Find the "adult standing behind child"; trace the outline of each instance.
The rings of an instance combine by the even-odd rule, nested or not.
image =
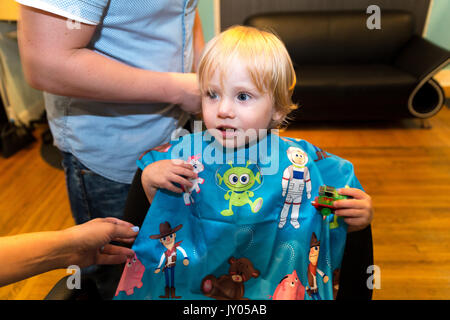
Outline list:
[[[17,0],[21,5],[21,16],[18,29],[20,52],[26,78],[33,87],[44,91],[47,115],[56,146],[63,152],[63,164],[72,212],[77,224],[99,217],[122,217],[128,191],[136,169],[135,160],[145,149],[157,146],[169,140],[173,131],[185,124],[189,117],[188,113],[197,113],[200,109],[200,97],[196,75],[192,73],[204,44],[200,19],[196,8],[198,0],[175,0],[141,1],[138,6],[134,1]]]

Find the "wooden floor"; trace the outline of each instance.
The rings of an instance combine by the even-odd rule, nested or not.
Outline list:
[[[41,141],[38,141],[7,159],[0,158],[0,236],[12,235],[29,232],[57,230],[69,227],[74,224],[71,214],[65,185],[64,174],[62,170],[58,170],[45,163],[40,154]],[[65,270],[57,270],[0,288],[0,299],[43,299],[57,281],[66,275]],[[44,130],[40,128],[35,131],[36,138],[40,138],[40,133]]]
[[[350,160],[355,166],[357,176],[367,192],[372,196],[375,209],[373,229],[375,263],[381,269],[381,289],[374,291],[374,299],[450,299],[450,109],[444,108],[440,113],[429,121],[432,129],[421,129],[419,121],[410,120],[393,123],[375,123],[333,127],[315,126],[291,127],[283,135],[305,139],[329,152]],[[0,158],[0,236],[36,231],[66,228],[73,224],[69,208],[62,171],[52,168],[43,161],[39,153],[40,141],[9,159]],[[44,274],[0,289],[0,299],[42,299],[54,284],[65,275],[65,269]]]

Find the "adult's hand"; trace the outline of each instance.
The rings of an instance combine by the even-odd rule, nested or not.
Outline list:
[[[76,265],[83,267],[95,264],[118,264],[126,261],[127,257],[131,257],[135,255],[131,249],[110,244],[112,240],[127,243],[132,243],[138,233],[136,228],[131,224],[115,218],[96,219],[61,231],[36,232],[4,237],[0,237],[0,286],[15,282],[29,277],[55,269],[66,268],[71,265]]]
[[[194,114],[198,114],[201,110],[201,96],[198,83],[197,75],[194,73],[173,73],[172,75],[176,80],[178,92],[178,96],[176,98],[177,104],[185,111]]]
[[[134,241],[138,232],[139,228],[134,226],[130,223],[114,218],[105,218],[103,219],[95,219],[68,229],[64,230],[62,238],[67,240],[67,252],[69,255],[67,263],[83,267],[95,264],[117,264],[125,262],[129,258],[134,257],[134,251],[126,247],[110,244],[111,241],[119,242],[129,244]]]

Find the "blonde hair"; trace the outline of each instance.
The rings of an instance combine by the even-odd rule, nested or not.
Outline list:
[[[247,70],[256,88],[262,93],[268,93],[271,95],[275,111],[280,112],[282,116],[280,120],[272,123],[270,127],[280,127],[283,123],[286,124],[287,115],[298,107],[292,101],[292,95],[296,81],[296,77],[292,62],[286,49],[282,41],[276,36],[273,33],[246,26],[232,26],[209,41],[204,50],[198,68],[198,74],[200,90],[204,95],[209,88],[206,86],[217,70],[221,80],[227,74],[228,66],[237,58],[241,60],[247,66]]]

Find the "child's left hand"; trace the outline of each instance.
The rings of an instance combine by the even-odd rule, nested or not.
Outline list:
[[[339,194],[353,197],[353,199],[338,200],[334,202],[334,206],[336,207],[335,214],[344,218],[344,220],[348,225],[348,232],[360,231],[366,228],[371,222],[373,218],[373,213],[372,202],[371,198],[368,194],[361,190],[356,188],[343,188],[338,190]]]

